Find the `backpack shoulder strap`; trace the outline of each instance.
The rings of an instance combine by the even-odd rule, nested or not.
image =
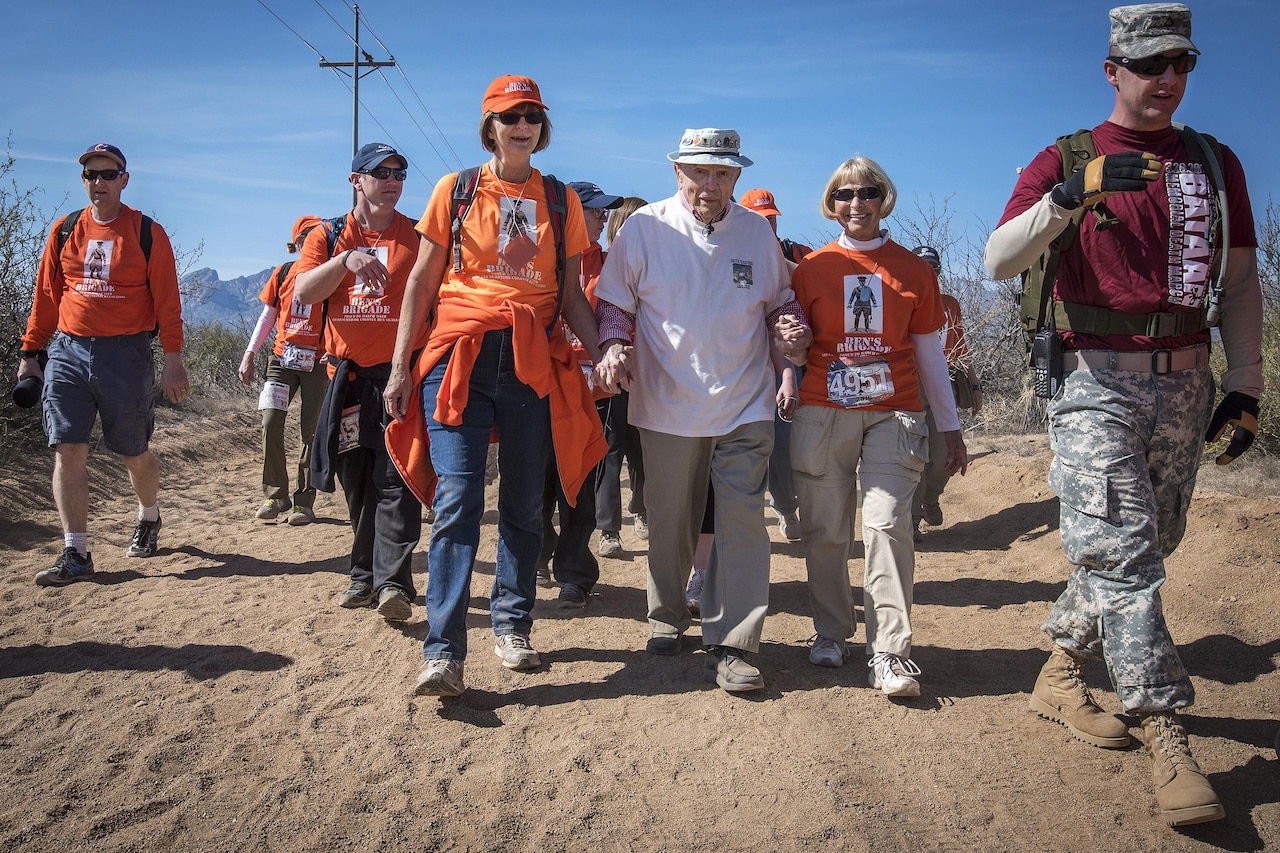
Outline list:
[[[74,229],[80,217],[86,208],[83,208],[69,213],[64,218],[57,235],[57,248],[59,255]]]
[[[565,287],[566,263],[565,228],[568,204],[566,186],[553,175],[548,174],[543,176],[544,188],[549,222],[552,228],[556,254],[557,299],[552,324],[553,329],[562,308]]]
[[[1048,248],[1024,274],[1020,303],[1023,330],[1029,335],[1033,335],[1044,325],[1055,283],[1061,255],[1076,239],[1086,209],[1082,206],[1074,212],[1068,225],[1050,244]],[[1058,137],[1055,143],[1061,156],[1063,180],[1067,179],[1097,156],[1090,129],[1080,129],[1073,133]]]
[[[143,213],[140,222],[139,244],[145,259],[149,265],[153,240],[152,226],[154,225],[154,220]]]
[[[346,217],[344,214],[343,216],[328,218],[321,220],[326,232],[326,243],[328,256],[332,258],[335,253],[338,241],[345,227]]]
[[[472,204],[480,175],[480,167],[471,167],[456,173],[451,202],[451,239],[455,272],[462,270],[461,226]]]
[[[1205,305],[1205,321],[1208,326],[1218,325],[1220,310],[1219,302],[1225,282],[1230,241],[1227,190],[1225,180],[1225,162],[1221,144],[1216,138],[1199,132],[1184,124],[1176,122],[1172,126],[1177,130],[1188,153],[1200,163],[1209,175],[1212,185],[1216,213],[1210,226],[1209,238],[1211,246],[1215,246],[1212,277]]]

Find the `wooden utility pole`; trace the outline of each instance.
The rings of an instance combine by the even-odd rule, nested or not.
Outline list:
[[[392,67],[396,65],[394,59],[382,62],[374,61],[371,55],[361,49],[359,24],[360,16],[358,5],[354,5],[354,53],[352,63],[320,61],[319,65],[323,68],[351,69],[350,74],[353,82],[352,133],[352,158],[359,149],[358,115],[359,111],[359,81],[361,77],[375,69],[383,67]],[[353,186],[352,195],[353,208],[356,202],[356,192]],[[361,73],[361,68],[370,70]]]

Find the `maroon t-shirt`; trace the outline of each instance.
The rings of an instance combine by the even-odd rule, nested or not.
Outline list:
[[[1201,310],[1211,278],[1214,250],[1207,239],[1213,215],[1211,180],[1205,169],[1188,155],[1175,128],[1140,133],[1106,121],[1091,131],[1098,155],[1129,151],[1152,152],[1166,165],[1163,174],[1142,192],[1123,192],[1108,196],[1103,204],[1120,223],[1105,231],[1092,230],[1096,219],[1090,212],[1083,220],[1077,241],[1062,255],[1054,295],[1060,301],[1107,307],[1118,312],[1137,314]],[[1044,149],[1022,173],[1000,221],[1000,225],[1031,207],[1062,179],[1062,159],[1056,145]],[[1254,248],[1258,244],[1242,166],[1232,151],[1223,146],[1224,176],[1227,185],[1230,243],[1233,248]],[[1099,336],[1064,332],[1064,345],[1069,349],[1104,349],[1134,351],[1184,347],[1209,341],[1208,330],[1199,333],[1154,340],[1144,336]]]

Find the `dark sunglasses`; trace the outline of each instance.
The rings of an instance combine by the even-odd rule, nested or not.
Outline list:
[[[395,180],[400,181],[406,180],[407,174],[407,169],[381,167],[368,170],[362,170],[358,173],[371,176],[378,180],[384,180],[394,177]]]
[[[1163,55],[1157,55],[1135,59],[1125,57],[1109,56],[1108,60],[1139,75],[1146,76],[1158,76],[1171,66],[1177,74],[1186,74],[1193,70],[1196,65],[1197,58],[1195,54],[1187,53],[1171,57]]]
[[[876,186],[870,186],[853,189],[849,188],[842,188],[832,191],[831,198],[836,201],[847,202],[852,201],[855,197],[864,201],[868,201],[881,198],[882,194],[881,189]]]
[[[522,118],[531,126],[542,124],[546,117],[544,112],[540,110],[532,110],[526,113],[511,111],[496,113],[495,118],[504,125],[509,126],[517,125]]]
[[[82,178],[87,182],[92,182],[100,178],[104,181],[113,181],[117,179],[126,172],[121,169],[108,169],[98,170],[86,169],[82,171]]]

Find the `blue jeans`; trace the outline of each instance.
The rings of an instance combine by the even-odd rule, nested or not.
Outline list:
[[[516,377],[510,329],[487,332],[469,380],[469,396],[460,426],[444,425],[433,418],[435,403],[452,351],[431,370],[422,383],[423,404],[427,419],[431,461],[439,478],[434,503],[436,518],[431,534],[426,605],[429,627],[424,643],[424,659],[465,659],[467,648],[465,620],[470,598],[470,583],[484,510],[486,458],[492,430],[496,428],[499,440],[498,547],[490,605],[493,634],[530,634],[536,591],[536,568],[542,544],[543,489],[551,445],[549,403]]]

